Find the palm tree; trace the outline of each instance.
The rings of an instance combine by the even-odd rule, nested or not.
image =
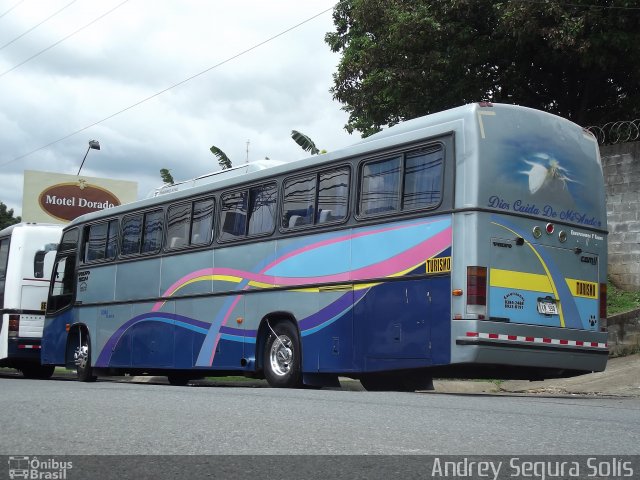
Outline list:
[[[164,168],[160,169],[160,173],[162,180],[165,184],[173,185],[174,184],[174,180],[168,169]]]
[[[215,146],[211,146],[210,150],[214,156],[218,159],[219,164],[222,170],[232,168],[232,163],[228,156],[220,149]]]
[[[326,151],[320,151],[310,137],[296,130],[292,130],[291,135],[292,139],[299,145],[304,149],[302,150],[309,152],[313,155],[316,155],[320,153],[325,153]]]

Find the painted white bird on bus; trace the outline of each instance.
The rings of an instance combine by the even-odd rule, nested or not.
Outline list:
[[[528,176],[528,184],[530,193],[535,194],[544,187],[566,188],[566,182],[575,182],[568,175],[568,170],[561,166],[556,159],[547,154],[542,153],[538,153],[531,156],[541,161],[537,161],[523,160],[532,168],[528,171],[519,172]]]

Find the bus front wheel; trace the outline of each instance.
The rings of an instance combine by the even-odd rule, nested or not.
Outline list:
[[[74,362],[76,366],[77,375],[77,379],[82,382],[92,382],[96,380],[96,377],[92,375],[91,360],[91,348],[88,334],[84,331],[80,331],[79,340],[74,352]]]
[[[264,355],[264,374],[266,379],[270,386],[282,388],[296,388],[302,386],[301,363],[301,352],[298,334],[294,326],[288,322],[281,322],[272,326],[268,325],[267,339],[265,344]]]

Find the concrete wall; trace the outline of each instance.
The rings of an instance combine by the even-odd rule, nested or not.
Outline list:
[[[631,354],[640,352],[640,308],[629,312],[613,315],[607,319],[608,337],[608,343],[610,356],[617,356]]]
[[[609,254],[608,265],[609,276],[615,285],[624,290],[640,290],[640,141],[600,147],[600,150],[607,192],[607,206],[608,228],[609,232],[608,243]]]

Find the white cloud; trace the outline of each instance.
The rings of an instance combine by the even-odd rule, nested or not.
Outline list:
[[[130,0],[76,34],[7,74],[3,73],[119,5],[123,0],[92,2],[78,0],[39,27],[0,51],[0,199],[19,214],[22,202],[22,172],[26,169],[75,174],[91,138],[100,140],[101,151],[91,151],[83,168],[85,175],[139,181],[139,198],[160,184],[159,168],[170,168],[176,180],[193,177],[219,168],[209,149],[212,144],[222,148],[237,165],[245,161],[248,140],[250,161],[267,157],[286,161],[307,155],[289,137],[293,128],[310,135],[319,147],[333,150],[358,141],[359,137],[348,135],[343,128],[348,118],[328,92],[338,59],[324,42],[324,34],[333,29],[331,11],[228,62],[224,61],[333,6],[332,1],[270,1],[192,0],[183,3],[170,0]],[[22,3],[0,19],[0,47],[68,4],[69,0],[32,0]],[[97,125],[21,159],[11,160],[107,117],[221,62],[225,63],[192,80]],[[0,0],[0,14],[12,8],[16,0]]]

